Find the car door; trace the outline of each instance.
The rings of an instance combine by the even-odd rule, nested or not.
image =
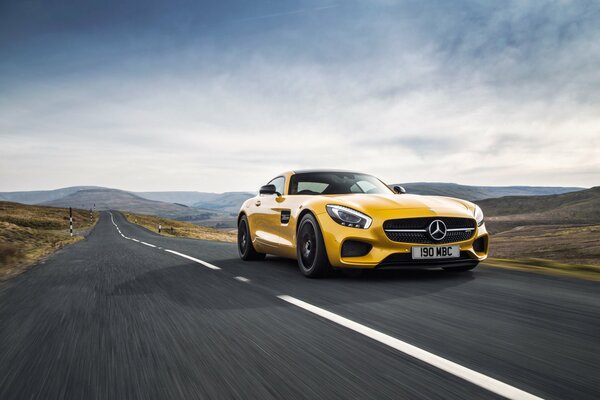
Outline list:
[[[277,204],[275,209],[278,213],[279,217],[279,242],[278,255],[285,257],[295,257],[295,241],[297,221],[297,217],[301,209],[300,207],[308,196],[296,195],[283,195],[276,200]]]
[[[261,244],[269,247],[272,252],[277,252],[277,248],[280,243],[280,237],[281,213],[278,200],[279,196],[276,194],[272,195],[260,195],[256,198],[254,206],[258,217],[255,219],[254,228],[256,239]],[[275,185],[276,190],[279,194],[283,193],[285,185],[285,178],[282,176],[272,179],[268,184]]]

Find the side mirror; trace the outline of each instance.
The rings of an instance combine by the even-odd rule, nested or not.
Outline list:
[[[405,191],[404,187],[396,185],[396,186],[393,187],[394,192],[397,194],[402,194],[406,193],[406,189]]]
[[[278,196],[280,195],[276,190],[276,189],[275,185],[271,184],[269,184],[261,187],[259,191],[259,194],[264,195],[270,195],[277,194]]]

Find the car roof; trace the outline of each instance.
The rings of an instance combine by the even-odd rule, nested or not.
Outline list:
[[[319,173],[338,172],[344,173],[361,174],[368,175],[368,174],[360,172],[350,170],[336,169],[302,169],[298,170],[290,171],[294,174],[305,173]]]

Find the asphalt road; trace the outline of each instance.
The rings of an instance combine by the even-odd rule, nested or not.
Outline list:
[[[117,229],[108,213],[104,213],[87,239],[61,251],[19,277],[0,285],[0,399],[165,399],[222,398],[431,399],[500,398],[479,383],[487,377],[537,397],[563,399],[596,399],[600,397],[600,292],[598,283],[483,267],[457,275],[441,271],[377,271],[355,279],[340,274],[325,280],[308,280],[300,274],[294,261],[269,257],[261,262],[241,262],[233,244],[161,237],[127,222],[119,213],[113,213]],[[287,294],[392,339],[430,353],[420,360],[390,345],[280,299]],[[432,354],[453,362],[446,372],[428,360]],[[461,367],[482,375],[470,382],[456,373]],[[210,263],[206,265],[164,250],[168,249]]]

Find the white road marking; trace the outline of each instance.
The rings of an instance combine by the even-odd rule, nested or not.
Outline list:
[[[279,295],[278,298],[354,331],[431,365],[444,371],[506,398],[511,399],[534,399],[539,400],[541,398],[470,369],[436,355],[388,335],[346,318],[293,297],[285,295]]]
[[[179,256],[190,260],[205,266],[211,269],[218,270],[222,269],[221,268],[199,259],[171,250],[167,249],[165,249],[165,251]]]
[[[492,392],[509,399],[528,400],[543,400],[541,398],[465,367],[427,351],[366,326],[326,310],[287,295],[279,295],[278,298],[328,320],[352,330],[426,363]],[[165,251],[195,262],[214,270],[220,270],[221,268],[212,264],[176,251],[165,249]],[[124,238],[153,247],[157,246],[132,238],[124,236],[115,222],[110,212],[112,222]],[[240,276],[235,276],[236,280],[248,283],[250,279]]]
[[[165,251],[193,261],[213,270],[220,270],[221,268],[202,260],[172,250],[164,249]],[[117,229],[120,234],[126,239],[143,244],[150,247],[157,248],[157,246],[134,238],[130,238],[123,235],[118,226],[115,222],[112,213],[109,212],[111,216],[111,220],[113,224]],[[158,247],[158,249],[163,249],[162,247]],[[245,279],[247,278],[239,277]],[[248,281],[250,280],[245,280]]]

